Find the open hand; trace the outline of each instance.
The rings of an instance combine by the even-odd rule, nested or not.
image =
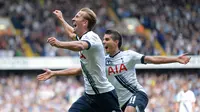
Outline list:
[[[54,72],[49,69],[44,69],[45,72],[41,74],[40,73],[37,77],[38,80],[43,81],[44,81],[50,78],[54,75]]]

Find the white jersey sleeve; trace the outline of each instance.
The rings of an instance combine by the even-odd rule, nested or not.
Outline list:
[[[144,57],[144,55],[131,50],[126,51],[130,54],[130,57],[133,63],[134,61],[135,64],[139,64],[144,63],[144,59],[141,57]]]
[[[176,96],[176,102],[180,102],[181,100],[181,92],[179,92]]]
[[[89,38],[91,37],[88,35],[84,35],[81,39],[81,41],[86,41],[88,44],[88,49],[92,48],[90,47],[95,48],[95,47],[98,48],[97,46],[98,46],[99,43],[97,42],[98,38],[94,39],[96,38]],[[95,35],[93,36],[95,37]],[[97,40],[96,41],[96,39],[97,39]]]

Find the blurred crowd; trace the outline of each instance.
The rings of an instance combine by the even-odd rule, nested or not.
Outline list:
[[[130,36],[129,38],[125,39],[127,46],[136,50],[144,54],[154,55],[155,54],[160,54],[160,52],[156,50],[153,43],[156,38],[160,44],[165,51],[167,55],[178,55],[183,53],[188,52],[194,55],[200,55],[200,44],[199,46],[200,40],[200,0],[164,0],[166,1],[160,0],[149,0],[145,1],[139,0],[117,0],[120,1],[117,7],[115,7],[117,13],[120,18],[136,17],[144,27],[151,30],[150,40],[148,40],[141,35]]]
[[[57,78],[53,78],[44,82],[38,82],[36,78],[33,74],[29,73],[23,73],[19,75],[14,73],[8,74],[10,73],[4,73],[6,74],[1,74],[0,81],[0,112],[67,112],[68,108],[70,107],[72,103],[80,97],[84,90],[84,88],[81,82],[78,78],[73,77]],[[3,76],[3,75],[8,75],[4,77]]]
[[[51,36],[55,36],[60,40],[68,40],[64,32],[63,28],[56,17],[51,13],[56,9],[62,10],[65,20],[71,25],[71,19],[80,8],[85,7],[89,7],[94,10],[97,15],[98,19],[97,24],[94,30],[96,32],[102,37],[106,29],[113,28],[118,24],[113,19],[108,12],[108,7],[111,7],[116,14],[120,21],[126,18],[137,18],[142,26],[146,29],[150,29],[150,39],[147,39],[146,35],[140,34],[129,35],[123,34],[124,38],[124,47],[121,49],[132,49],[144,54],[149,55],[156,55],[161,54],[160,51],[155,48],[155,40],[158,40],[167,55],[178,55],[183,53],[188,52],[194,55],[199,55],[200,53],[200,4],[199,0],[150,0],[146,1],[138,0],[98,0],[94,2],[91,0],[15,0],[17,1],[7,0],[6,1],[0,0],[0,16],[3,17],[9,17],[9,18],[16,29],[19,29],[20,34],[2,35],[0,37],[0,56],[26,56],[25,51],[27,47],[23,47],[24,41],[28,43],[35,56],[77,56],[77,53],[72,52],[67,50],[59,49],[49,46],[46,42],[47,38]]]
[[[195,107],[195,112],[199,112],[200,110],[200,83],[199,85],[200,80],[199,73],[196,71],[191,72],[193,71],[182,70],[182,72],[178,71],[172,71],[174,70],[168,71],[170,70],[164,70],[166,71],[158,72],[149,72],[139,73],[137,77],[138,77],[140,84],[143,85],[149,97],[149,102],[147,107],[146,112],[175,112],[175,108],[176,108],[175,104],[177,101],[177,93],[183,90],[182,85],[183,83],[187,81],[188,83],[187,82],[190,91],[191,89],[194,93],[196,98]]]
[[[84,90],[83,84],[83,80],[80,76],[76,77],[58,77],[45,81],[38,82],[36,79],[36,73],[30,72],[22,72],[18,73],[10,72],[1,73],[0,82],[0,112],[66,112],[73,102],[80,97]],[[152,71],[145,72],[140,70],[138,73],[138,80],[144,87],[149,97],[149,103],[146,109],[146,112],[174,112],[175,105],[177,93],[181,90],[181,85],[184,80],[187,80],[190,88],[194,93],[196,98],[195,108],[196,112],[200,112],[200,78],[198,72],[194,72],[183,70],[182,72],[178,71],[158,71],[160,72]]]

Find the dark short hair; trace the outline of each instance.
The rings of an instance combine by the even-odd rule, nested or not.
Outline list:
[[[97,19],[96,20],[96,15],[91,9],[87,8],[81,8],[83,9],[79,10],[87,13],[84,17],[84,19],[88,20],[88,30],[92,30],[94,27],[96,23]]]
[[[119,41],[118,46],[118,48],[120,48],[122,44],[122,38],[121,34],[117,31],[116,30],[112,30],[108,29],[110,30],[106,30],[105,34],[108,34],[112,36],[110,37],[114,40],[118,40]]]

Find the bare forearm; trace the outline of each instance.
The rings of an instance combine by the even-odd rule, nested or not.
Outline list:
[[[195,112],[195,103],[192,103],[192,111]]]
[[[76,36],[76,33],[75,35],[74,31],[73,27],[72,27],[65,21],[61,11],[60,10],[56,10],[52,12],[57,16],[57,17],[60,21],[65,30],[65,32],[67,35],[69,37],[74,40]]]
[[[156,64],[160,64],[173,63],[178,62],[178,58],[176,57],[172,57],[158,56],[146,56],[145,58],[145,62],[150,63]]]
[[[76,34],[75,35],[73,27],[68,24],[65,20],[61,20],[62,25],[64,28],[65,32],[67,35],[69,37],[73,40],[75,40]]]
[[[68,49],[74,51],[80,51],[84,49],[84,47],[80,41],[73,41],[71,42],[59,42],[61,43],[57,46],[60,48]]]
[[[177,101],[175,104],[175,112],[178,112],[179,110],[179,103]]]
[[[81,74],[81,68],[70,68],[72,69],[68,69],[62,70],[54,71],[54,75],[52,76],[71,76]]]
[[[176,57],[166,57],[158,56],[156,62],[155,60],[155,64],[159,64],[172,63],[178,62]]]

